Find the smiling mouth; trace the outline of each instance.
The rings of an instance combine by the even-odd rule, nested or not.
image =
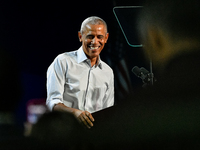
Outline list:
[[[100,46],[89,46],[88,45],[89,49],[94,50],[96,50],[100,48]]]

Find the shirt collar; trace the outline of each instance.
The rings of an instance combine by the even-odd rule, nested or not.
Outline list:
[[[83,50],[82,46],[78,49],[77,54],[77,62],[80,63],[88,59],[84,51]],[[101,60],[99,55],[98,60],[96,66],[99,66],[100,69],[102,69],[102,65]]]
[[[97,66],[101,69],[102,69],[102,65],[101,60],[99,55],[97,62],[96,66]]]
[[[77,54],[77,62],[80,63],[88,59],[86,55],[83,50],[82,46],[78,49]]]

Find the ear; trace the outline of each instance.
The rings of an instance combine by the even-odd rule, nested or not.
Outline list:
[[[82,35],[80,31],[79,30],[78,35],[79,41],[82,42]]]
[[[105,40],[105,42],[106,44],[109,36],[109,33],[106,33]]]

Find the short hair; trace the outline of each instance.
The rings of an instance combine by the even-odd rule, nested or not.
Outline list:
[[[92,16],[87,18],[82,22],[80,30],[81,34],[83,34],[85,27],[87,24],[98,25],[103,24],[106,28],[106,33],[107,31],[107,25],[105,21],[101,18],[96,16]]]
[[[138,27],[141,37],[141,38],[145,39],[147,26],[150,25],[161,28],[165,32],[174,40],[177,40],[185,38],[200,39],[200,1],[198,0],[150,0],[145,2],[145,4],[140,13],[138,17]]]

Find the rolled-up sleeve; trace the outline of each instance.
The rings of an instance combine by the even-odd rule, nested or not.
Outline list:
[[[51,112],[55,104],[62,103],[63,103],[63,96],[65,80],[65,75],[67,70],[66,69],[66,61],[65,61],[61,59],[63,57],[59,56],[58,56],[49,67],[47,71],[47,84],[46,82],[47,90],[47,97],[46,104]]]

